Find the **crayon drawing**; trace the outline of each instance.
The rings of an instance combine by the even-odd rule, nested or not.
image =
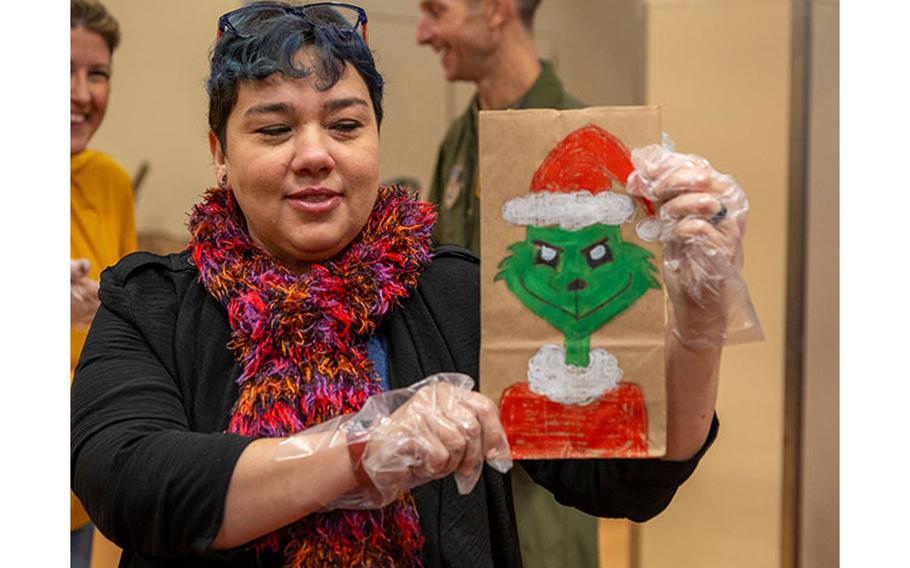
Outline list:
[[[525,238],[508,246],[509,254],[499,263],[495,281],[501,281],[523,306],[563,334],[563,345],[544,344],[528,362],[527,381],[513,384],[501,393],[501,416],[513,449],[513,457],[604,455],[630,457],[648,454],[648,418],[643,392],[636,383],[624,381],[621,360],[603,348],[590,349],[591,336],[651,291],[661,291],[653,253],[623,238],[621,225],[632,220],[638,202],[653,222],[653,204],[624,194],[624,184],[632,170],[628,150],[621,141],[603,128],[589,124],[570,133],[552,149],[534,173],[528,194],[515,197],[502,204],[502,219],[511,225],[526,226]],[[652,241],[654,228],[640,223],[638,235]]]

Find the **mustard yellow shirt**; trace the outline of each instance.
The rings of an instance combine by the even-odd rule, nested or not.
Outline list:
[[[117,263],[121,258],[137,249],[132,189],[130,179],[125,170],[106,154],[92,150],[85,150],[71,157],[71,259],[86,258],[90,263],[89,278],[98,280],[102,271],[107,267]],[[71,378],[87,335],[85,331],[71,329]],[[71,530],[87,524],[89,518],[76,497],[71,492]]]

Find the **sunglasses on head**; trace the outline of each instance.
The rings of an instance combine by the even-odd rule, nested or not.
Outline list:
[[[355,34],[359,31],[365,44],[367,40],[367,16],[364,9],[350,4],[335,2],[321,2],[296,6],[290,6],[268,2],[258,2],[226,13],[219,18],[218,24],[217,39],[229,31],[242,38],[255,36],[260,21],[279,15],[292,15],[303,19],[315,27],[331,26],[345,33]]]

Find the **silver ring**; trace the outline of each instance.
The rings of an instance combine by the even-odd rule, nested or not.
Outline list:
[[[721,203],[720,205],[721,207],[719,211],[707,220],[710,224],[715,225],[719,223],[725,219],[727,215],[728,211],[727,207]]]

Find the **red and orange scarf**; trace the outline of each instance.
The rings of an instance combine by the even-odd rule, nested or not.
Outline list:
[[[383,186],[366,225],[357,239],[335,258],[312,264],[304,274],[295,274],[251,242],[242,212],[230,190],[210,189],[193,211],[189,224],[193,236],[190,245],[201,283],[227,310],[233,335],[228,345],[243,368],[238,381],[240,394],[232,410],[228,431],[250,437],[278,437],[293,434],[331,418],[360,410],[367,398],[381,391],[380,379],[367,356],[366,344],[384,316],[416,287],[420,271],[430,260],[430,236],[435,217],[431,205],[413,199],[403,188]],[[415,502],[409,493],[381,510],[340,510],[310,515],[255,542],[258,553],[280,553],[286,566],[421,566],[423,542]]]

